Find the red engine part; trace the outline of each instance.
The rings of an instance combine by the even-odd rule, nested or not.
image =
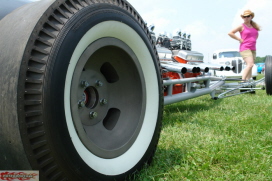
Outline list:
[[[192,73],[188,72],[184,74],[184,78],[187,78],[196,77],[202,74],[200,73]]]
[[[165,72],[167,73],[163,73],[162,77],[165,79],[180,79],[182,78],[180,74],[173,72]],[[174,86],[173,84],[173,89],[172,94],[176,94],[181,93],[185,91],[185,84],[175,84]],[[188,72],[184,74],[183,73],[183,78],[187,78],[196,77],[202,74],[200,73],[196,73]],[[177,56],[174,56],[173,58],[180,63],[185,64],[187,64],[188,61]],[[166,96],[168,95],[167,90],[166,88],[164,91],[164,96]]]
[[[162,74],[163,78],[174,79],[181,79],[182,77],[181,78],[180,74],[173,72],[167,72]],[[174,86],[173,84],[173,89],[172,94],[176,94],[181,93],[184,91],[184,85],[182,84],[175,84]],[[167,93],[167,89],[165,89],[164,92],[164,96],[165,96],[169,95]]]
[[[174,56],[174,59],[180,63],[187,64],[188,61],[177,56]]]

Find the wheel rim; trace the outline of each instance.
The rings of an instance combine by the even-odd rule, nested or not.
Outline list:
[[[113,158],[121,155],[132,145],[138,134],[142,124],[143,116],[142,112],[145,108],[145,98],[143,76],[140,67],[137,63],[138,61],[132,50],[123,42],[115,38],[102,38],[94,42],[84,51],[75,68],[75,72],[73,76],[71,87],[71,108],[73,121],[81,141],[92,153],[102,158]]]
[[[137,164],[141,160],[149,146],[153,137],[157,122],[159,106],[159,93],[157,73],[150,53],[145,43],[137,33],[137,32],[130,27],[120,22],[114,21],[106,21],[108,22],[103,22],[96,25],[92,28],[82,37],[75,50],[70,61],[66,77],[64,99],[66,121],[71,139],[78,153],[87,165],[88,165],[97,172],[107,175],[116,175],[121,174],[129,170]],[[80,100],[80,96],[75,100],[71,101],[71,96],[73,88],[75,74],[74,73],[76,68],[81,66],[77,65],[85,50],[96,41],[105,37],[111,37],[118,39],[130,48],[137,58],[136,59],[132,57],[133,60],[138,60],[140,68],[142,71],[143,80],[141,80],[142,91],[141,95],[144,101],[144,107],[142,104],[140,119],[137,124],[141,126],[134,131],[136,132],[135,141],[125,145],[118,151],[110,153],[112,149],[104,149],[101,156],[96,150],[89,149],[85,146],[86,142],[82,141],[76,129],[74,129],[79,127],[74,125],[73,116],[75,115],[71,108],[71,104],[76,107],[73,109],[78,109],[78,101]],[[107,152],[110,154],[109,159],[105,156]],[[131,139],[129,141],[133,140],[134,138],[130,132]],[[76,121],[82,125],[81,121]],[[125,48],[122,51],[127,52]],[[82,72],[82,68],[79,72]]]

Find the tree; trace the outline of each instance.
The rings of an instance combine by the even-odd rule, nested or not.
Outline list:
[[[264,63],[266,58],[267,57],[256,57],[255,63]]]

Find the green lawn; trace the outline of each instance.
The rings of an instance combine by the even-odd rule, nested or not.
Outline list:
[[[153,161],[150,166],[144,168],[134,179],[141,181],[158,181],[213,180],[223,180],[232,181],[236,180],[253,181],[268,181],[272,180],[272,100],[272,96],[267,96],[265,90],[257,90],[255,95],[251,94],[245,94],[218,100],[212,100],[209,95],[204,96],[174,104],[165,106],[163,124],[160,140]]]

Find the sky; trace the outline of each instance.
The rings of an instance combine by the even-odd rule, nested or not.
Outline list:
[[[27,3],[32,2],[39,1],[41,0],[0,0],[1,1],[0,12],[0,20],[6,15],[15,9]]]
[[[219,49],[239,49],[239,42],[229,37],[228,33],[244,22],[240,16],[244,10],[249,9],[255,13],[254,21],[260,25],[262,30],[259,33],[259,37],[257,41],[257,56],[264,57],[267,55],[272,55],[272,21],[270,16],[272,16],[272,0],[194,0],[169,0],[165,1],[159,0],[147,0],[143,1],[135,0],[127,0],[138,12],[147,24],[148,26],[154,23],[155,27],[154,31],[157,37],[161,33],[165,32],[173,35],[179,28],[182,32],[191,33],[192,51],[198,51],[204,55],[204,61],[209,61],[212,57],[213,52]],[[235,35],[240,36],[239,32]]]

